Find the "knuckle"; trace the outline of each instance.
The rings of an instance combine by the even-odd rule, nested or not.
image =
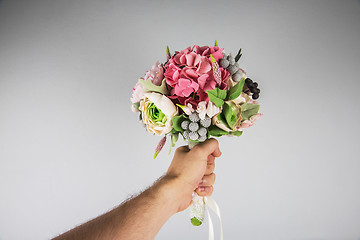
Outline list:
[[[216,179],[216,174],[214,173],[212,173],[212,178],[214,183]]]

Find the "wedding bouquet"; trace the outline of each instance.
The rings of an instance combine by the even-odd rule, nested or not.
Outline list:
[[[217,137],[225,135],[240,136],[245,129],[253,125],[262,115],[259,111],[260,106],[256,100],[259,96],[260,90],[257,83],[248,78],[245,71],[241,69],[238,62],[242,55],[241,48],[235,56],[224,53],[223,48],[219,48],[216,40],[214,46],[193,46],[171,54],[168,46],[166,50],[166,63],[157,62],[150,70],[146,72],[144,77],[140,78],[132,90],[131,107],[134,112],[139,112],[140,121],[144,124],[149,132],[163,137],[156,148],[154,158],[158,155],[169,136],[171,140],[171,147],[175,146],[180,134],[187,141],[190,148],[212,136]],[[195,225],[199,225],[203,222],[204,210],[204,201],[202,197],[194,196],[191,211],[191,222]]]

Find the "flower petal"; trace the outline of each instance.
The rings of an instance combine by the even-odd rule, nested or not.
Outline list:
[[[198,79],[198,83],[201,89],[204,89],[206,82],[209,76],[208,74],[205,74],[201,75]]]
[[[200,74],[204,74],[210,71],[211,70],[211,66],[210,62],[207,57],[201,57],[201,60],[198,68],[197,71]]]

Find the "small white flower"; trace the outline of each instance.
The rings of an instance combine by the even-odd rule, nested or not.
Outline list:
[[[219,113],[220,113],[220,108],[218,107],[210,101],[208,103],[207,110],[206,112],[209,117],[211,118]]]
[[[187,106],[182,107],[182,110],[186,113],[184,114],[191,115],[194,111],[194,110],[191,104],[189,103],[188,102]]]
[[[205,119],[206,113],[207,115],[206,101],[201,101],[203,102],[199,102],[197,108],[196,112],[200,113],[199,114],[199,116],[201,120]]]

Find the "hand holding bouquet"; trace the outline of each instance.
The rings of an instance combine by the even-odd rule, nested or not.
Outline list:
[[[224,49],[219,47],[215,40],[215,46],[197,46],[189,47],[181,51],[171,54],[168,47],[166,52],[167,59],[165,63],[158,62],[134,85],[132,96],[132,110],[139,113],[140,119],[145,125],[149,132],[157,135],[164,136],[160,141],[156,149],[154,158],[158,155],[165,143],[168,135],[171,139],[171,147],[175,145],[180,134],[187,141],[190,148],[212,136],[219,137],[224,135],[237,136],[242,135],[243,130],[253,125],[262,115],[259,111],[260,106],[256,101],[259,97],[260,90],[257,83],[248,78],[245,71],[241,69],[238,62],[242,54],[240,49],[235,57],[231,54],[224,54]],[[200,225],[203,220],[205,199],[194,194],[193,203],[191,210],[193,225]]]

